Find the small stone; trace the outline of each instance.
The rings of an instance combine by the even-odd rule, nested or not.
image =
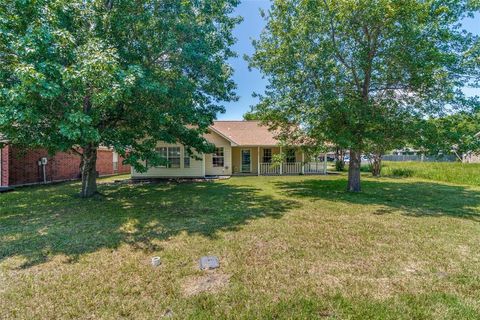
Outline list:
[[[205,257],[201,257],[199,263],[200,270],[207,270],[219,268],[219,261],[217,257],[213,256],[203,256]]]
[[[161,262],[161,261],[160,257],[153,257],[151,261],[152,266],[156,267],[160,266]]]

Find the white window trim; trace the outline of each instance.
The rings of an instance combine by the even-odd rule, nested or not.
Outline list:
[[[212,167],[215,168],[221,168],[225,167],[225,148],[223,147],[216,147],[216,149],[222,149],[222,156],[217,156],[216,154],[216,150],[212,155]],[[223,165],[221,166],[217,165],[214,163],[214,159],[218,158],[216,159],[221,158],[223,161]]]
[[[172,164],[168,163],[164,165],[159,165],[158,168],[173,169],[181,169],[182,167],[182,161],[183,159],[181,153],[182,148],[179,146],[162,146],[156,148],[156,152],[160,153],[160,149],[166,149],[166,161],[169,162],[170,160],[170,149],[176,148],[180,149],[180,153],[178,158],[179,160],[179,166],[177,167],[171,167],[171,165]],[[177,157],[172,157],[172,159],[177,159]]]

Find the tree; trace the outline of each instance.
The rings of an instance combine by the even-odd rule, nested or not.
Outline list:
[[[255,109],[272,128],[288,132],[296,127],[318,143],[330,142],[339,147],[351,150],[347,190],[360,191],[360,172],[361,154],[371,145],[381,146],[384,138],[392,133],[395,127],[388,127],[389,123],[401,123],[405,117],[421,119],[427,115],[441,114],[447,108],[468,108],[474,102],[465,98],[459,89],[474,82],[473,75],[478,74],[478,65],[468,62],[475,56],[473,46],[478,39],[474,35],[464,32],[459,25],[459,21],[479,8],[473,2],[459,1],[426,1],[408,0],[404,1],[386,0],[303,0],[276,0],[266,15],[267,25],[260,37],[254,44],[256,51],[250,59],[250,66],[259,69],[270,82]]]
[[[248,111],[250,112],[247,112],[243,115],[243,119],[247,121],[256,120],[261,120],[261,116],[255,112],[253,111]]]
[[[231,30],[240,19],[231,15],[239,0],[174,1],[66,0],[15,1],[7,0],[0,3],[0,131],[14,144],[47,148],[50,152],[71,151],[81,155],[82,196],[87,197],[96,193],[96,165],[97,149],[100,145],[112,147],[138,170],[146,170],[145,162],[154,165],[166,162],[155,151],[156,141],[181,142],[189,151],[208,152],[213,148],[202,137],[218,112],[224,111],[221,102],[235,99],[232,71],[225,61],[235,55],[229,48],[234,42]]]
[[[385,109],[375,115],[380,118],[374,119],[377,126],[372,127],[373,133],[366,135],[375,137],[375,139],[365,139],[364,152],[370,157],[371,172],[374,177],[378,177],[381,175],[382,163],[382,159],[386,152],[395,148],[401,148],[415,140],[421,130],[423,121],[420,119],[405,112],[394,114],[390,114],[390,112],[397,112],[400,110]],[[379,111],[381,108],[379,105]]]
[[[424,129],[417,139],[416,146],[424,150],[430,154],[454,154],[460,162],[464,155],[470,152],[480,152],[480,139],[476,136],[480,131],[480,109],[472,112],[460,112],[441,117],[428,119],[424,124]]]

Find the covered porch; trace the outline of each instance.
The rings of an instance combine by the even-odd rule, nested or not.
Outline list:
[[[236,147],[232,147],[232,175],[288,175],[311,174],[327,174],[327,158],[325,153],[314,159],[307,159],[301,148],[295,147],[263,146],[240,146]],[[279,163],[275,160],[275,156],[283,153],[285,155],[283,161]]]

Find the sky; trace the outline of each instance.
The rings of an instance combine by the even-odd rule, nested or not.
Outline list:
[[[238,56],[228,61],[235,71],[233,78],[237,86],[237,94],[240,100],[233,102],[225,103],[226,112],[218,115],[218,120],[242,120],[243,114],[249,111],[251,106],[256,104],[259,100],[251,96],[254,92],[263,93],[267,83],[256,69],[249,71],[248,64],[244,59],[244,55],[252,55],[254,51],[252,44],[252,39],[258,39],[262,30],[265,25],[265,21],[260,15],[260,9],[268,10],[270,4],[270,0],[243,0],[236,10],[235,14],[243,17],[243,21],[234,30],[234,34],[237,39],[237,43],[232,47]],[[480,35],[480,14],[475,17],[476,18],[464,20],[463,25],[465,29],[473,33]],[[465,88],[464,91],[468,96],[480,95],[480,89]]]

